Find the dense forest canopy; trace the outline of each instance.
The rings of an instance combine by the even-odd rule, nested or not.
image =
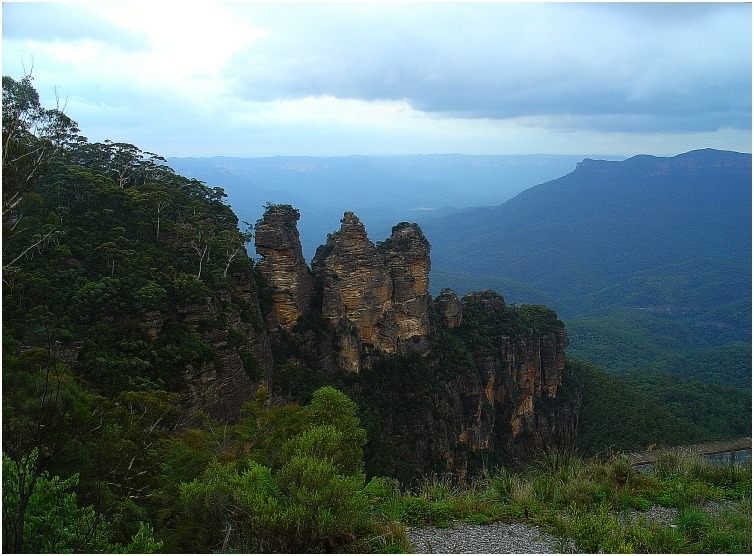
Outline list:
[[[154,338],[144,328],[144,314],[214,295],[213,290],[228,282],[229,273],[250,264],[244,245],[250,234],[239,230],[236,216],[223,201],[223,191],[177,175],[158,156],[121,142],[90,143],[80,136],[77,125],[60,110],[42,107],[29,75],[18,82],[7,76],[3,78],[3,420],[4,487],[3,546],[5,550],[80,551],[109,551],[124,546],[155,547],[149,529],[138,524],[156,521],[145,513],[145,501],[154,499],[160,467],[179,419],[175,396],[170,392],[178,368],[211,356],[206,342],[177,319],[169,317]],[[71,491],[64,518],[76,532],[72,537],[55,539],[53,545],[35,545],[36,539],[50,540],[64,529],[40,532],[38,521],[54,502],[54,492]],[[70,477],[61,483],[57,476]]]

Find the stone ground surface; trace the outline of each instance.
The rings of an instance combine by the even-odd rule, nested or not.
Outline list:
[[[406,527],[406,533],[416,553],[427,554],[553,554],[573,551],[572,545],[566,544],[535,526],[527,524],[499,522],[487,525],[474,525],[456,520],[449,528],[438,528],[433,526],[421,527]],[[642,517],[648,522],[655,522],[665,526],[672,526],[677,516],[677,509],[655,506],[646,512],[633,512],[629,517],[632,521]],[[726,505],[710,502],[705,505],[704,510],[713,515],[718,514]]]
[[[456,522],[449,528],[426,527],[406,529],[407,535],[413,545],[415,552],[427,554],[435,553],[454,554],[503,554],[507,553],[532,554],[559,553],[556,547],[557,539],[541,531],[535,526],[516,523],[507,523],[499,522],[488,525],[474,525],[463,522]]]

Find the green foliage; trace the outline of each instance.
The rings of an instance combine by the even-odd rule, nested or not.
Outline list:
[[[401,500],[400,505],[400,518],[403,523],[414,526],[421,526],[426,524],[430,520],[432,503],[425,498],[417,497],[406,497]]]
[[[196,276],[192,274],[182,273],[175,278],[172,284],[172,290],[174,299],[180,299],[190,303],[200,303],[204,302],[211,297],[211,290]]]
[[[332,551],[368,537],[376,526],[371,510],[371,496],[364,487],[363,464],[363,447],[365,436],[353,402],[333,387],[316,390],[310,403],[302,409],[294,407],[282,412],[283,408],[265,409],[259,404],[247,408],[247,416],[239,426],[237,434],[248,445],[249,463],[243,467],[233,463],[213,463],[198,477],[180,487],[187,510],[201,531],[200,537],[206,548],[219,547],[268,552]],[[257,463],[254,458],[270,462],[272,467]],[[275,439],[274,445],[269,442],[271,433]],[[270,451],[279,446],[279,453]],[[263,394],[258,401],[264,404]]]
[[[591,314],[568,320],[567,325],[570,341],[569,350],[572,355],[588,360],[615,374],[634,372],[657,371],[681,377],[745,390],[751,388],[751,344],[735,337],[718,338],[714,331],[695,322],[691,317],[683,316],[672,317],[636,309],[612,307]],[[719,318],[710,314],[704,320],[719,324]]]
[[[163,310],[166,308],[167,294],[167,290],[163,287],[153,281],[149,281],[143,286],[134,292],[134,299],[137,309],[146,312],[150,311]]]
[[[724,385],[702,382],[684,377],[657,372],[637,372],[625,374],[625,380],[648,398],[667,409],[675,416],[705,430],[710,438],[721,439],[743,437],[751,434],[751,395],[749,391]]]
[[[505,304],[502,296],[493,292],[485,291],[464,299],[464,312],[461,326],[452,332],[460,338],[467,347],[475,353],[495,353],[500,336],[517,337],[541,336],[552,332],[563,325],[554,311],[543,306],[529,305],[513,306]]]
[[[536,525],[559,538],[558,546],[562,552],[608,553],[701,553],[720,552],[749,553],[751,545],[751,469],[738,467],[718,467],[691,456],[675,457],[659,466],[656,473],[643,473],[632,467],[625,456],[618,455],[606,460],[574,458],[554,472],[546,463],[533,462],[518,474],[501,468],[464,487],[430,477],[416,491],[399,494],[397,501],[401,522],[413,526],[432,524],[445,527],[454,519],[483,524],[502,519],[512,519]],[[651,507],[668,503],[678,510],[672,522],[654,521],[644,514]],[[714,505],[723,499],[727,500],[718,511]]]
[[[39,454],[35,451],[17,463],[3,453],[3,551],[43,553],[102,552],[150,553],[159,551],[162,544],[153,539],[151,527],[140,522],[137,532],[125,547],[111,542],[112,528],[110,523],[90,506],[79,507],[76,494],[70,491],[79,483],[78,474],[64,480],[56,476],[50,477],[47,472],[35,473]]]
[[[586,362],[571,358],[566,358],[565,380],[569,386],[581,391],[582,404],[577,438],[582,450],[592,454],[609,449],[618,450],[632,450],[645,448],[653,443],[669,445],[690,444],[711,440],[711,435],[700,428],[675,416],[666,408],[654,401],[640,390],[621,377],[609,375],[600,369]]]
[[[354,398],[361,410],[361,418],[367,433],[365,451],[367,467],[366,471],[369,476],[389,475],[404,483],[412,483],[421,473],[430,474],[442,471],[442,466],[438,456],[436,468],[431,467],[433,458],[414,453],[411,447],[423,436],[422,426],[412,425],[412,415],[432,410],[432,395],[441,391],[441,383],[438,376],[439,370],[424,358],[418,355],[381,357],[371,369],[364,369],[359,376],[360,388],[354,390]]]
[[[502,503],[506,503],[511,500],[516,484],[520,478],[514,473],[500,467],[495,473],[487,473],[482,480],[484,485],[485,497],[489,500]]]

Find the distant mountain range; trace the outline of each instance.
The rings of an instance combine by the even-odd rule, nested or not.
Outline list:
[[[299,228],[305,257],[310,260],[318,246],[324,243],[327,234],[338,229],[344,212],[353,211],[359,216],[374,242],[389,237],[391,226],[400,221],[423,223],[429,218],[468,207],[500,204],[527,188],[571,172],[582,159],[583,155],[449,155],[317,157],[214,158],[170,158],[167,163],[181,175],[201,180],[211,186],[223,187],[228,195],[228,202],[241,219],[252,223],[261,217],[265,203],[294,205],[301,213]]]
[[[502,292],[509,303],[541,303],[556,309],[565,320],[572,340],[571,351],[611,370],[654,369],[700,376],[707,375],[732,384],[751,383],[752,201],[751,155],[706,149],[670,157],[636,156],[623,161],[585,160],[570,174],[531,188],[496,207],[470,209],[425,223],[423,229],[432,246],[432,288],[451,287],[458,293],[488,288]],[[734,376],[725,377],[715,360],[731,362]]]
[[[435,295],[446,286],[462,294],[491,288],[503,294],[508,303],[539,303],[555,309],[566,322],[571,341],[569,351],[615,372],[652,369],[744,387],[751,385],[752,191],[750,154],[704,149],[670,157],[636,156],[623,160],[597,160],[580,156],[506,156],[427,155],[388,157],[171,158],[167,162],[179,173],[225,189],[231,206],[241,219],[253,223],[261,216],[265,203],[291,204],[301,211],[299,227],[305,257],[309,260],[328,233],[337,230],[344,211],[353,211],[362,219],[373,241],[385,240],[396,221],[419,222],[431,245],[431,290]]]
[[[751,297],[751,155],[703,149],[669,158],[638,156],[622,161],[585,160],[570,174],[531,188],[499,206],[471,209],[425,223],[423,229],[432,246],[432,263],[437,277],[453,278],[452,286],[460,293],[476,288],[488,276],[491,285],[502,280],[511,301],[546,302],[567,316],[610,305],[641,308],[651,313],[703,311]],[[444,280],[435,280],[435,286],[446,285]]]

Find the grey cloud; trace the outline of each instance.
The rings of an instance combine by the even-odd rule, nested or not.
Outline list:
[[[88,10],[84,4],[70,5],[62,3],[28,3],[4,2],[2,6],[3,24],[3,37],[11,39],[31,39],[43,42],[93,40],[110,44],[122,49],[141,50],[147,47],[145,36],[122,28]],[[133,9],[139,9],[140,4],[135,4]]]
[[[599,5],[420,4],[392,5],[390,9],[302,6],[280,18],[258,10],[255,15],[272,29],[270,36],[234,59],[228,67],[242,96],[263,100],[323,95],[370,100],[405,100],[421,111],[459,117],[502,118],[554,115],[576,127],[596,128],[620,123],[637,131],[707,131],[727,127],[749,129],[751,125],[751,7],[747,5]]]

